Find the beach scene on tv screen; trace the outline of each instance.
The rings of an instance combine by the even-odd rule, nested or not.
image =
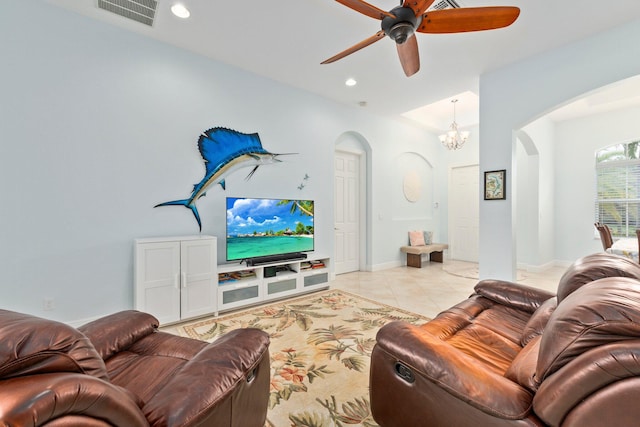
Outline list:
[[[227,201],[227,260],[247,259],[256,257],[287,253],[312,251],[314,247],[314,202],[309,200],[266,199],[236,198],[229,197]]]

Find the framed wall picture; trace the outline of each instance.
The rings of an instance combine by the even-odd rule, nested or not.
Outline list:
[[[484,200],[506,200],[506,170],[502,169],[504,170],[486,171],[484,173]]]

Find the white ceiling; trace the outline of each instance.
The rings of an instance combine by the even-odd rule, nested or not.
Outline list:
[[[154,25],[150,27],[97,8],[97,0],[45,0],[50,3],[114,25],[194,52],[357,108],[366,108],[372,113],[395,117],[418,118],[426,126],[435,130],[447,130],[454,112],[450,99],[459,98],[456,108],[457,122],[462,127],[478,123],[478,82],[481,74],[620,25],[640,17],[640,0],[618,0],[610,2],[599,0],[455,0],[463,7],[511,5],[522,9],[518,20],[509,27],[492,31],[458,34],[417,34],[422,70],[408,79],[402,71],[393,41],[386,38],[333,64],[321,65],[322,61],[372,35],[380,29],[380,22],[360,14],[333,0],[245,0],[241,2],[230,0],[159,0]],[[551,117],[558,121],[603,109],[640,104],[640,80],[632,79],[632,86],[614,85],[609,92],[568,106]],[[191,10],[191,17],[185,20],[174,16],[169,9],[177,1]],[[370,0],[378,8],[389,10],[398,5],[398,0]],[[343,82],[351,77],[359,81],[355,87],[346,87]]]

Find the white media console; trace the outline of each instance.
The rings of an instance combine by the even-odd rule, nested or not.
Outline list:
[[[217,265],[216,237],[203,235],[178,237],[135,239],[134,247],[134,309],[147,312],[157,317],[162,325],[211,314],[217,315],[221,312],[297,295],[329,287],[330,273],[330,257],[317,254],[309,254],[307,259],[285,260],[253,266],[237,263]]]
[[[282,261],[256,266],[247,266],[239,264],[227,264],[218,266],[218,311],[242,307],[248,305],[287,297],[329,287],[329,257],[314,255],[304,260]]]

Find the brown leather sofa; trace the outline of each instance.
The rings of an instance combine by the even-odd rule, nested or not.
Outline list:
[[[257,329],[245,329],[229,332],[211,344],[158,331],[158,321],[151,315],[136,311],[125,311],[101,318],[77,329],[65,324],[11,311],[0,310],[0,426],[38,426],[61,427],[73,426],[94,427],[119,426],[126,427],[149,426],[205,426],[236,427],[263,426],[266,418],[270,376],[267,334]]]
[[[560,279],[557,296],[538,289],[498,280],[486,280],[478,282],[473,295],[420,327],[398,321],[380,328],[372,355],[370,374],[370,399],[374,418],[382,427],[538,426],[588,427],[593,426],[636,426],[640,421],[640,265],[628,259],[603,253],[587,256],[574,263]]]

